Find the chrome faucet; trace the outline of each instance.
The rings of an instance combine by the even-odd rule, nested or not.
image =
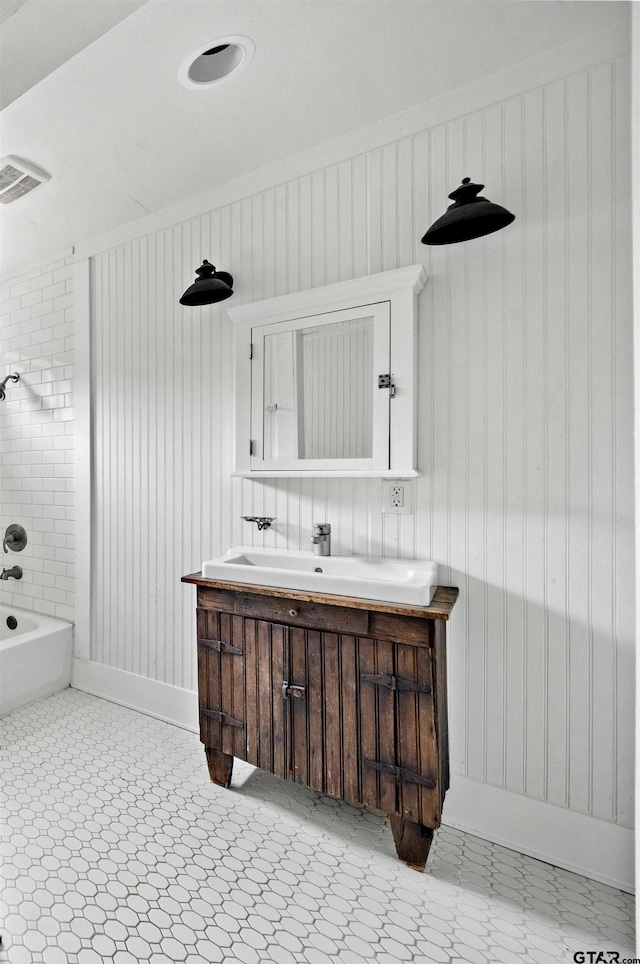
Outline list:
[[[314,531],[310,541],[313,545],[313,550],[316,555],[327,556],[331,555],[331,525],[327,523],[316,523],[314,526]]]
[[[17,580],[21,579],[23,575],[23,571],[21,567],[17,565],[9,569],[2,569],[2,573],[0,575],[0,580],[8,580],[9,578],[13,578]]]

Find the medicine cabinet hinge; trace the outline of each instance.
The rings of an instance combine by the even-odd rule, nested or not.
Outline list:
[[[249,345],[249,359],[251,360],[253,357],[253,345],[251,342]]]
[[[249,455],[252,456],[254,455],[254,441],[250,439],[249,444]]]
[[[395,397],[395,386],[391,379],[391,373],[381,374],[378,377],[378,389],[387,388],[389,391],[389,395],[391,398]]]

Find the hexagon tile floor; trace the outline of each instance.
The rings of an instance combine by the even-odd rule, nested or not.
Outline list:
[[[71,689],[16,711],[0,720],[0,758],[3,804],[1,850],[3,865],[0,910],[3,920],[2,964],[100,964],[237,962],[243,964],[271,961],[281,964],[374,964],[449,962],[524,964],[574,960],[574,951],[619,950],[621,959],[632,958],[632,898],[614,889],[445,827],[436,836],[425,875],[414,872],[396,859],[390,829],[382,819],[237,763],[231,791],[209,783],[204,756],[197,735],[111,703]]]

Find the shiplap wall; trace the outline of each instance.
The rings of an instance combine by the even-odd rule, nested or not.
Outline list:
[[[633,628],[634,624],[632,341],[627,63],[613,60],[502,101],[92,257],[92,319],[94,470],[94,549],[91,660],[187,689],[195,689],[194,591],[178,579],[237,542],[306,548],[314,520],[332,522],[334,552],[431,557],[441,562],[441,583],[460,586],[460,598],[450,625],[450,708],[452,769],[470,778],[626,826],[632,817]],[[423,261],[429,279],[420,301],[419,479],[412,484],[414,515],[383,515],[380,480],[231,480],[231,334],[224,304],[190,311],[177,303],[203,256],[234,274],[234,305]],[[446,195],[467,175],[488,185],[485,193],[517,214],[515,223],[501,233],[463,245],[428,250],[418,239],[445,207]],[[275,526],[263,534],[240,520],[245,513],[276,516]]]

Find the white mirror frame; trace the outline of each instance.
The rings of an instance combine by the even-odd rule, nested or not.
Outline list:
[[[422,263],[361,278],[320,287],[230,308],[228,314],[234,326],[234,395],[235,415],[234,476],[249,477],[381,477],[408,478],[417,476],[417,372],[418,296],[426,281],[426,273]],[[353,470],[331,468],[331,460],[326,460],[325,467],[306,470],[276,469],[252,470],[250,455],[251,425],[251,333],[254,328],[281,322],[311,317],[321,313],[374,304],[381,301],[389,301],[391,317],[390,372],[395,393],[390,404],[389,469]]]

